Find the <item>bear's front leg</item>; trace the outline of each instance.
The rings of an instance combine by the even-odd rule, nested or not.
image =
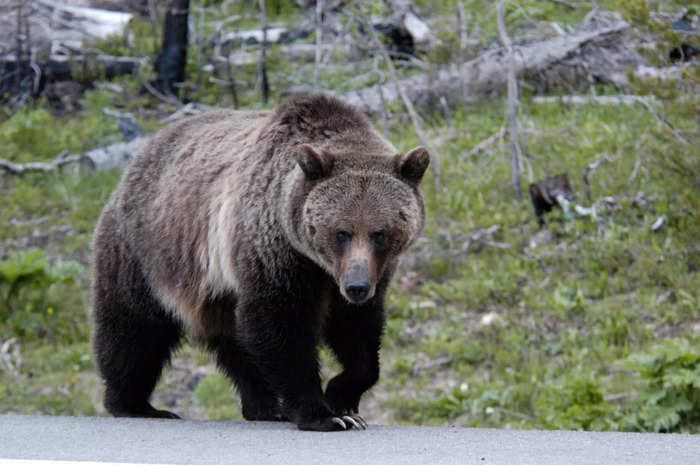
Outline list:
[[[326,401],[336,415],[352,415],[357,421],[365,422],[359,415],[359,405],[362,394],[374,385],[379,377],[379,352],[384,323],[383,292],[371,301],[361,306],[349,304],[340,296],[336,299],[325,327],[325,339],[343,367],[343,371],[328,382],[325,395]]]
[[[238,338],[250,361],[256,365],[267,383],[281,399],[285,415],[302,430],[325,431],[339,431],[362,427],[349,416],[335,415],[325,401],[321,387],[317,349],[318,340],[317,333],[318,317],[311,302],[306,303],[293,298],[270,298],[269,288],[265,300],[240,301],[236,314],[236,330]]]

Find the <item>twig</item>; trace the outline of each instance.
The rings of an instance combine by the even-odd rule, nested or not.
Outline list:
[[[661,114],[646,100],[642,99],[638,99],[637,102],[650,112],[650,113],[656,117],[656,119],[668,127],[674,135],[676,139],[685,144],[691,143],[682,135],[682,133],[678,130]]]
[[[448,365],[453,362],[453,358],[448,356],[444,356],[446,357],[441,357],[434,360],[430,360],[424,363],[419,364],[415,364],[412,371],[414,376],[418,376],[422,371],[443,366]]]
[[[637,395],[637,391],[632,391],[630,392],[624,392],[612,394],[610,394],[604,397],[604,400],[608,402],[612,402],[622,400]]]
[[[170,115],[166,117],[159,120],[162,123],[167,123],[175,121],[185,117],[199,114],[203,112],[215,108],[203,104],[195,103],[188,103],[180,108]]]
[[[606,155],[599,159],[593,162],[588,164],[584,171],[583,175],[583,179],[585,186],[585,191],[587,200],[591,202],[590,178],[604,162],[613,162],[614,160]]]
[[[457,130],[455,124],[454,119],[448,104],[444,96],[440,96],[440,103],[442,107],[445,114],[445,117],[448,122],[450,130],[449,136],[451,140],[457,137]]]
[[[493,247],[505,249],[511,247],[510,244],[498,242],[493,240],[493,235],[501,229],[501,226],[496,224],[486,228],[482,228],[478,229],[471,234],[471,236],[466,239],[463,245],[460,249],[453,251],[453,255],[462,255],[466,254],[474,243],[478,243],[480,242]]]
[[[388,132],[388,127],[387,123],[388,119],[388,114],[386,109],[386,105],[381,84],[379,84],[378,89],[379,94],[381,101],[380,113],[381,117],[381,123],[384,137],[387,138],[389,137]]]
[[[42,162],[15,163],[0,157],[0,167],[11,174],[20,175],[29,172],[51,172],[62,166],[80,161],[82,157],[81,155],[68,155],[68,151],[63,151],[51,162],[46,163]]]
[[[504,414],[513,416],[526,420],[530,421],[534,421],[536,419],[535,418],[531,416],[524,413],[504,408],[500,407],[487,407],[487,413],[489,408],[493,411],[498,411]]]
[[[637,176],[640,169],[641,168],[642,160],[641,156],[638,156],[635,161],[635,163],[633,169],[627,182],[627,187],[631,186],[632,182],[633,183]]]
[[[504,137],[506,130],[504,126],[501,129],[487,138],[482,141],[475,146],[469,151],[463,155],[463,158],[467,158],[485,150],[495,142],[500,139]]]
[[[137,73],[137,77],[142,85],[147,91],[165,103],[179,107],[183,105],[176,97],[172,96],[167,96],[156,89],[145,79],[143,77],[140,72],[140,67]]]
[[[497,22],[500,40],[504,47],[507,55],[507,80],[508,122],[509,144],[511,155],[512,185],[517,199],[520,200],[522,197],[520,181],[520,162],[522,154],[519,139],[517,114],[519,106],[515,59],[511,42],[505,27],[505,0],[499,0],[497,12]]]

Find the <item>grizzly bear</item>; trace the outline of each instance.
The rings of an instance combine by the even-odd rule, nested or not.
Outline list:
[[[271,112],[214,111],[176,122],[159,132],[131,163],[98,222],[94,239],[93,307],[95,360],[105,384],[105,408],[114,416],[178,418],[174,413],[155,409],[148,401],[162,370],[185,332],[213,353],[219,367],[232,380],[241,396],[243,417],[249,420],[292,421],[301,429],[327,431],[367,427],[358,410],[361,395],[379,380],[378,352],[385,319],[384,297],[400,254],[417,238],[424,224],[424,203],[418,186],[429,164],[429,154],[421,146],[402,155],[374,130],[364,114],[339,100],[328,96],[306,96],[284,103]],[[318,346],[325,342],[344,370],[329,381],[324,393],[319,375]]]

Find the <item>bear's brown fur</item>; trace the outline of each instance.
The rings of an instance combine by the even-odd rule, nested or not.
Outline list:
[[[238,386],[246,419],[294,421],[301,429],[334,430],[364,424],[357,415],[360,396],[379,379],[378,351],[384,320],[384,295],[400,254],[419,235],[424,221],[424,206],[418,186],[430,159],[422,147],[401,155],[373,129],[364,114],[332,97],[312,96],[293,100],[270,112],[215,111],[183,120],[163,129],[133,161],[101,217],[95,233],[93,299],[97,363],[106,385],[105,406],[115,416],[177,417],[173,413],[156,410],[147,402],[161,371],[186,328],[216,354],[218,364]],[[317,345],[326,341],[345,370],[330,381],[324,394],[320,386]]]

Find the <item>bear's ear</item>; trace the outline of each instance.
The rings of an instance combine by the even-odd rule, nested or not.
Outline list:
[[[309,144],[300,144],[294,152],[295,160],[302,170],[308,180],[312,181],[320,179],[327,176],[331,171],[333,159],[327,154],[317,150]]]
[[[409,184],[416,185],[420,182],[430,162],[430,157],[428,151],[423,147],[420,146],[413,149],[404,155],[398,155],[397,160],[398,164],[397,169],[399,176],[408,182]]]

